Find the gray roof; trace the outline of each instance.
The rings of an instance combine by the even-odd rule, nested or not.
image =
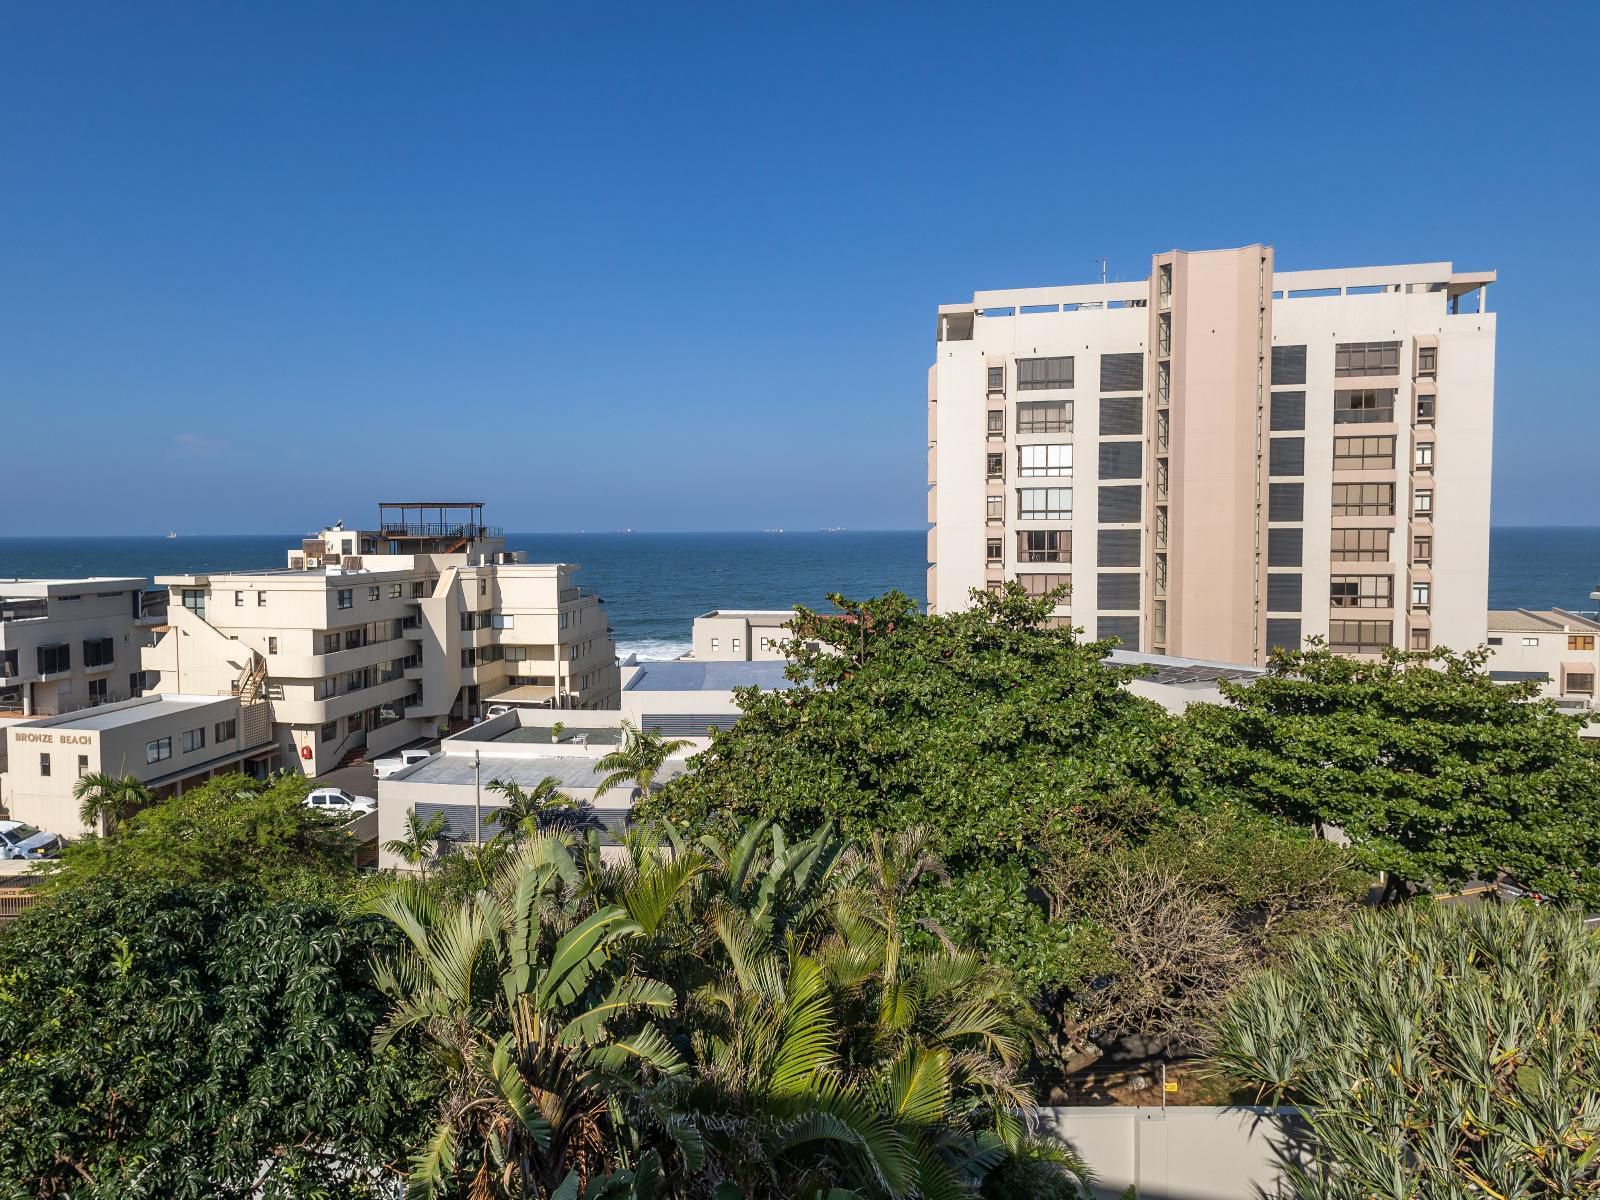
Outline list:
[[[1163,655],[1143,653],[1114,648],[1108,657],[1114,665],[1144,666],[1153,669],[1153,673],[1144,677],[1150,682],[1175,686],[1211,683],[1224,679],[1233,680],[1257,678],[1265,673],[1263,668],[1242,664],[1233,664]]]
[[[564,790],[594,790],[607,773],[596,770],[597,757],[542,755],[510,756],[497,754],[482,760],[481,779],[484,786],[496,779],[514,782],[525,788],[533,786],[546,777],[554,777]],[[439,754],[389,778],[395,782],[471,786],[477,778],[473,756],[460,754]],[[684,766],[681,760],[669,760],[658,774],[658,780],[663,782],[683,772]],[[500,802],[495,794],[485,790],[485,803]]]
[[[42,719],[28,724],[53,728],[101,731],[125,726],[194,709],[226,702],[231,697],[165,694],[154,697],[141,698],[95,707],[64,715]]]
[[[788,664],[781,660],[756,661],[690,661],[644,662],[630,679],[625,690],[634,691],[731,691],[735,688],[754,686],[769,690],[786,690],[795,686],[784,674]]]
[[[1487,628],[1492,631],[1530,632],[1535,633],[1560,633],[1569,632],[1587,634],[1600,631],[1600,624],[1594,620],[1577,613],[1558,609],[1546,610],[1517,609],[1513,610],[1489,610]]]

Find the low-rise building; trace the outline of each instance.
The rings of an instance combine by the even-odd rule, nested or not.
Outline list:
[[[638,727],[673,737],[706,738],[708,729],[730,729],[740,714],[735,689],[754,687],[766,690],[785,690],[796,686],[786,677],[787,662],[781,658],[750,661],[714,661],[626,662],[622,669],[621,713]]]
[[[147,690],[139,655],[148,630],[160,624],[165,616],[165,595],[146,594],[146,579],[129,577],[93,577],[73,579],[19,579],[0,581],[0,712],[21,716],[51,715],[139,696]]]
[[[99,773],[140,780],[159,798],[177,794],[216,775],[235,771],[263,779],[282,764],[266,702],[243,703],[235,696],[167,694],[145,696],[57,716],[19,722],[6,728],[7,770],[0,778],[0,801],[9,816],[72,838],[90,832],[79,819],[79,803],[72,791],[81,776]]]
[[[1559,609],[1544,610],[1514,609],[1488,612],[1488,645],[1492,654],[1488,666],[1491,678],[1505,682],[1534,681],[1540,684],[1540,694],[1571,710],[1589,710],[1595,706],[1596,678],[1600,671],[1600,651],[1597,647],[1600,625],[1594,618]]]
[[[158,577],[171,590],[170,627],[145,656],[144,667],[159,674],[163,690],[267,699],[280,746],[308,775],[322,773],[352,754],[377,755],[480,715],[494,702],[522,703],[561,709],[615,709],[620,689],[616,655],[602,600],[575,585],[573,564],[529,564],[521,552],[508,552],[500,529],[483,524],[482,504],[381,504],[377,528],[358,532],[337,523],[289,550],[287,568]]]
[[[695,618],[692,627],[692,658],[698,660],[743,661],[782,660],[785,656],[782,645],[793,638],[788,626],[795,616],[795,609],[778,610],[714,610]]]

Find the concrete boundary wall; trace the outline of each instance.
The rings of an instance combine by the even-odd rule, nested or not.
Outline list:
[[[1040,1134],[1056,1137],[1071,1146],[1096,1175],[1094,1195],[1105,1200],[1119,1200],[1131,1185],[1140,1200],[1275,1200],[1292,1195],[1282,1172],[1285,1161],[1308,1163],[1304,1124],[1296,1110],[1253,1107],[1158,1107],[1078,1106],[1039,1109]]]

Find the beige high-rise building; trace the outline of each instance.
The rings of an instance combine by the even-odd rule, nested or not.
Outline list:
[[[1270,650],[1320,634],[1339,652],[1371,655],[1384,647],[1477,646],[1485,640],[1495,323],[1483,299],[1494,272],[1457,273],[1449,262],[1275,273],[1271,246],[1157,254],[1144,281],[983,292],[938,309],[937,359],[929,373],[929,606],[933,612],[964,608],[971,591],[1017,579],[1034,595],[1069,586],[1056,615],[1096,637],[1117,637],[1129,649],[1223,662],[1261,664]]]
[[[157,577],[170,591],[169,626],[144,656],[144,669],[160,676],[152,690],[269,700],[281,750],[309,775],[325,771],[358,749],[370,756],[436,733],[440,726],[481,716],[491,703],[579,709],[617,708],[621,678],[603,602],[572,583],[573,564],[528,564],[523,553],[506,551],[500,529],[483,524],[482,504],[381,504],[377,529],[362,531],[335,525],[288,551],[286,568]]]

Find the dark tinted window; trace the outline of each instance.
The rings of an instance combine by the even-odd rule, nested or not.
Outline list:
[[[1141,531],[1137,529],[1100,529],[1098,533],[1098,562],[1100,566],[1140,566]]]
[[[1099,523],[1116,523],[1135,522],[1141,519],[1140,486],[1115,485],[1099,487],[1098,510]]]
[[[1274,392],[1271,397],[1270,418],[1270,427],[1272,431],[1296,431],[1305,429],[1305,394],[1302,390],[1293,392]]]
[[[1301,621],[1297,618],[1268,618],[1266,622],[1266,638],[1268,651],[1277,648],[1292,650],[1299,649],[1301,645]]]
[[[1306,381],[1306,345],[1296,346],[1273,346],[1271,354],[1271,385],[1303,385]]]
[[[1142,442],[1102,442],[1099,447],[1099,474],[1102,479],[1138,479],[1142,473]]]
[[[1294,612],[1302,609],[1302,576],[1298,574],[1269,574],[1267,578],[1268,582],[1268,610],[1276,612]]]
[[[1072,388],[1074,380],[1074,361],[1072,357],[1060,357],[1021,359],[1017,360],[1017,390],[1037,390],[1061,388]]]
[[[1269,521],[1303,521],[1304,503],[1304,485],[1300,483],[1271,483],[1269,487]]]
[[[1303,530],[1299,528],[1273,528],[1268,531],[1268,566],[1303,566]]]
[[[1305,474],[1305,439],[1301,437],[1281,437],[1270,440],[1270,474],[1276,476],[1297,476]]]
[[[1098,589],[1097,607],[1103,610],[1133,610],[1139,608],[1139,574],[1131,572],[1103,572],[1098,575],[1097,585]]]
[[[1102,355],[1100,361],[1100,390],[1106,392],[1143,390],[1143,353],[1123,353],[1119,354]]]
[[[1097,619],[1098,632],[1097,636],[1101,639],[1118,638],[1123,649],[1139,652],[1139,618],[1135,616],[1114,617],[1102,616]]]
[[[1100,404],[1100,431],[1101,436],[1134,435],[1142,433],[1142,397],[1103,399]]]

